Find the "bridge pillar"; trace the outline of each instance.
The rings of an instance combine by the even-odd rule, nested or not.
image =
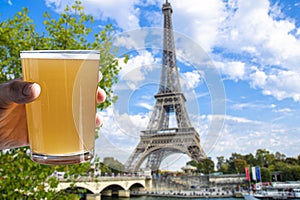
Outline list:
[[[130,197],[130,190],[119,190],[118,193],[118,197]]]
[[[86,196],[86,200],[101,200],[101,194],[87,194]]]
[[[112,190],[105,190],[101,192],[101,195],[104,196],[112,196]]]
[[[151,190],[152,188],[152,178],[147,178],[145,181],[145,189],[147,190]]]

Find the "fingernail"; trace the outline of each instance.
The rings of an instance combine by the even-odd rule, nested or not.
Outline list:
[[[41,88],[39,84],[35,83],[33,83],[31,87],[33,92],[33,94],[32,94],[34,99],[38,97],[39,96],[41,92]]]
[[[40,86],[36,83],[29,83],[25,85],[22,92],[24,96],[32,96],[33,98],[37,98],[39,95],[41,90]]]

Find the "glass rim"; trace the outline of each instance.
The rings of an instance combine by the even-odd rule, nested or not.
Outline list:
[[[100,51],[98,50],[31,50],[27,51],[21,51],[20,54],[21,59],[26,58],[37,58],[44,59],[42,58],[49,59],[81,59],[96,60],[100,59]]]

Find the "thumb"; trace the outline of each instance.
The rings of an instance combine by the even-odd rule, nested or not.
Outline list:
[[[1,98],[0,104],[2,102],[4,105],[13,103],[23,104],[31,102],[37,98],[40,94],[41,90],[40,86],[36,83],[28,82],[23,81],[19,79],[15,79],[15,80],[10,81],[1,85],[0,90],[0,100]]]

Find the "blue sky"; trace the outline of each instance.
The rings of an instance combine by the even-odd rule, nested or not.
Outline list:
[[[258,149],[266,149],[274,153],[278,151],[288,156],[296,156],[300,154],[299,140],[300,124],[300,5],[297,1],[269,0],[252,1],[248,0],[190,0],[180,1],[170,0],[173,8],[173,26],[175,33],[175,41],[181,84],[187,100],[186,104],[192,123],[200,134],[201,142],[208,156],[215,158],[222,155],[228,157],[234,152],[243,154],[254,153]],[[88,0],[83,3],[86,12],[94,16],[96,20],[94,28],[99,29],[108,23],[112,23],[116,30],[116,37],[115,44],[123,51],[119,54],[127,53],[131,57],[127,65],[120,61],[123,68],[119,76],[120,81],[115,87],[115,91],[119,96],[120,101],[102,113],[104,120],[104,125],[100,133],[100,137],[96,142],[96,150],[100,157],[113,156],[124,162],[139,142],[140,131],[146,128],[155,100],[153,96],[158,90],[160,68],[161,64],[161,49],[160,42],[161,38],[162,16],[161,10],[162,0],[125,0],[121,1],[113,0],[109,1],[103,0],[92,1]],[[10,17],[24,6],[29,8],[29,15],[35,22],[39,31],[42,31],[42,15],[45,11],[50,12],[52,17],[58,16],[58,12],[62,11],[66,4],[72,4],[72,0],[63,1],[59,0],[29,1],[0,0],[0,21]],[[161,169],[179,169],[189,160],[187,156],[178,154],[171,156],[163,162]],[[208,65],[202,65],[205,59],[210,61]]]

